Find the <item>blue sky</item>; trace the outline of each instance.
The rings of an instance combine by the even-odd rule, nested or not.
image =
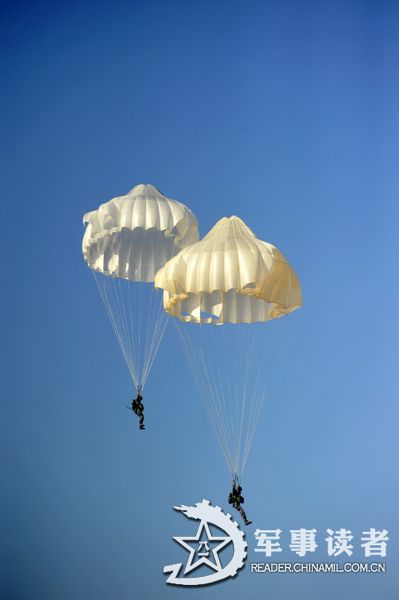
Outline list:
[[[206,598],[272,597],[282,599],[396,599],[399,585],[397,527],[398,319],[397,249],[399,13],[396,2],[129,2],[2,2],[1,64],[2,68],[2,203],[5,270],[1,300],[5,328],[2,379],[4,465],[2,471],[1,580],[5,599],[170,598],[189,593]],[[124,406],[132,394],[131,381],[91,275],[81,257],[82,214],[139,183],[152,183],[166,194],[188,204],[198,217],[202,236],[221,216],[238,214],[259,236],[281,249],[297,271],[303,285],[304,307],[286,319],[284,342],[245,475],[246,506],[256,527],[267,529],[317,528],[322,540],[326,528],[348,527],[359,538],[365,528],[389,529],[387,575],[253,575],[248,567],[235,579],[207,589],[184,591],[166,586],[161,567],[177,559],[173,535],[190,535],[189,525],[171,506],[207,498],[225,508],[230,477],[172,326],[167,332],[146,389],[147,431],[142,436]],[[248,529],[249,560],[255,560],[253,529]],[[292,553],[286,548],[278,559],[292,561]],[[314,559],[327,559],[322,546]],[[364,558],[357,548],[354,559]]]

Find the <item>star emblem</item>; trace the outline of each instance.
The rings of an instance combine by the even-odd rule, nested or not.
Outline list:
[[[233,540],[228,536],[212,536],[208,523],[201,520],[196,535],[192,537],[174,537],[173,539],[182,546],[189,551],[190,554],[184,571],[184,575],[192,571],[202,565],[206,565],[215,571],[222,571],[222,567],[218,553],[228,544]],[[211,551],[209,548],[210,544],[214,544],[217,543]],[[213,561],[208,558],[212,553]],[[196,555],[201,558],[194,560]]]

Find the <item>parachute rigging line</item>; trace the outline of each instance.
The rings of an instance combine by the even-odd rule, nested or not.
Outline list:
[[[265,331],[263,324],[259,324],[255,330],[253,325],[242,325],[239,330],[236,324],[228,329],[233,335],[234,345],[226,343],[226,360],[234,354],[235,364],[229,369],[224,360],[219,368],[220,358],[214,353],[217,352],[215,341],[216,336],[223,336],[226,325],[217,326],[182,323],[174,320],[176,330],[195,381],[205,405],[230,472],[241,477],[246,467],[256,428],[259,422],[276,356],[279,349],[281,338],[281,327],[270,336],[270,331]],[[264,353],[258,349],[265,347],[265,336],[269,343],[269,356],[264,360]],[[208,332],[215,338],[207,337]],[[241,372],[236,368],[241,365]],[[224,342],[220,337],[219,342]]]
[[[117,339],[129,370],[134,384],[138,391],[143,390],[165,331],[169,318],[162,306],[162,295],[155,290],[152,283],[123,279],[107,276],[92,270],[99,291],[107,311]]]

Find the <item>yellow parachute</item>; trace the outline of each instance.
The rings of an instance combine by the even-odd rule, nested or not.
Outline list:
[[[220,220],[201,241],[187,246],[161,268],[155,276],[154,285],[163,290],[164,311],[176,318],[178,332],[185,353],[219,439],[226,461],[233,476],[241,476],[244,470],[266,393],[266,385],[273,362],[276,346],[274,321],[302,306],[301,287],[297,276],[281,252],[272,245],[259,239],[239,217],[234,216]]]
[[[164,309],[171,315],[185,321],[213,324],[232,323],[251,323],[273,319],[289,313],[302,305],[301,289],[298,278],[281,252],[271,244],[257,239],[254,234],[240,218],[233,216],[229,218],[222,218],[202,240],[187,247],[172,259],[155,275],[155,287],[164,289]]]

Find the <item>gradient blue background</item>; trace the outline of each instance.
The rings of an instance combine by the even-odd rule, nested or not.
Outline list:
[[[399,4],[387,1],[304,2],[15,2],[1,4],[2,126],[1,177],[3,357],[2,396],[3,457],[1,507],[1,598],[6,600],[135,599],[172,598],[264,598],[312,600],[398,598],[399,583],[397,454],[398,446],[398,262]],[[358,537],[369,527],[390,529],[386,575],[252,575],[248,567],[235,579],[207,589],[183,590],[166,586],[161,566],[176,561],[178,550],[170,537],[191,534],[191,525],[171,509],[174,504],[195,502],[205,497],[225,507],[230,477],[172,327],[168,329],[146,389],[147,432],[141,435],[123,406],[133,394],[129,376],[92,278],[81,256],[82,214],[139,183],[151,183],[190,206],[199,219],[202,235],[223,215],[239,214],[258,235],[280,247],[296,269],[303,284],[304,308],[286,320],[286,335],[244,481],[247,509],[256,526],[284,530],[316,527],[323,541],[325,529],[347,527]],[[251,527],[248,532],[249,560],[257,560]],[[286,548],[277,558],[289,562],[297,557]],[[312,559],[327,560],[323,543]],[[358,545],[352,559],[364,560]]]

